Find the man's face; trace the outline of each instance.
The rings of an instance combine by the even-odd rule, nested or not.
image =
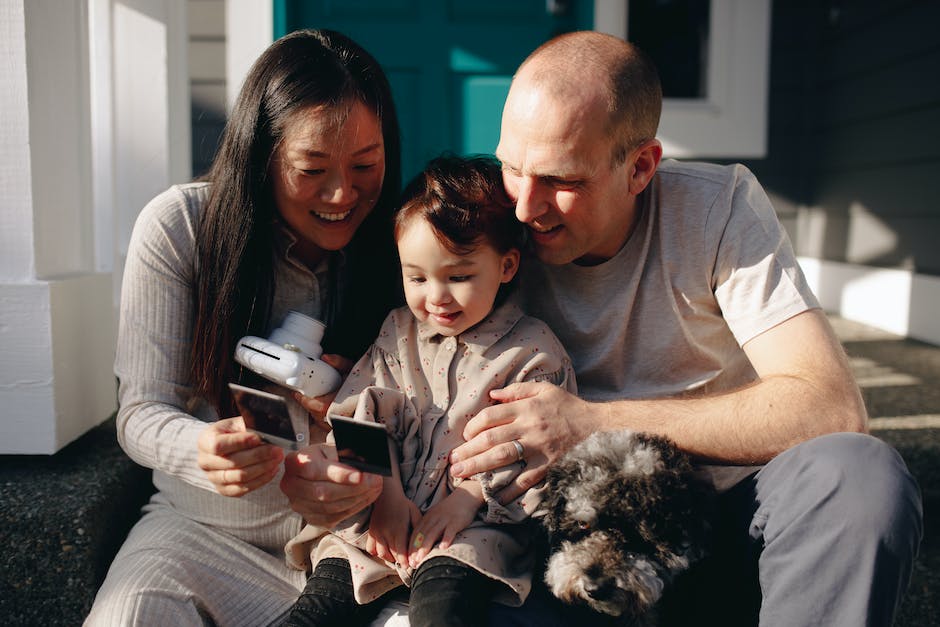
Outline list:
[[[608,115],[600,96],[587,93],[569,98],[553,96],[543,89],[517,77],[510,91],[503,113],[500,140],[495,154],[502,161],[504,183],[508,193],[516,203],[516,217],[528,226],[534,251],[543,263],[564,264],[573,261],[587,265],[599,263],[614,256],[627,239],[634,217],[634,198],[629,195],[629,175],[636,157],[632,152],[622,164],[612,165],[613,139],[606,130]]]

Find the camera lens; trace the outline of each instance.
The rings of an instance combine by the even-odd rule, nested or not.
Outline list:
[[[320,345],[326,326],[318,320],[295,311],[290,311],[281,326],[273,331],[269,339],[273,342],[285,346],[291,345],[291,350],[298,349],[309,357],[318,358],[322,352]]]

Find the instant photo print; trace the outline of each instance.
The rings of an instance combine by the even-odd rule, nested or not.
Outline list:
[[[389,450],[389,441],[385,427],[376,423],[355,420],[339,416],[329,416],[339,460],[343,463],[363,471],[390,477],[392,473],[391,460]]]
[[[296,450],[298,446],[298,436],[294,429],[286,401],[283,397],[236,384],[229,384],[236,405],[243,418],[248,429],[255,432],[266,442],[277,445],[290,450]]]

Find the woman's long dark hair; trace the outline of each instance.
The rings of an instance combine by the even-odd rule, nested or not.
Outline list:
[[[355,102],[363,103],[381,120],[386,161],[384,182],[379,199],[347,247],[342,271],[333,254],[330,260],[331,287],[326,305],[328,332],[322,343],[324,350],[357,359],[373,339],[388,309],[399,301],[391,223],[401,183],[399,127],[389,84],[378,63],[363,49],[343,34],[326,30],[304,30],[291,33],[273,43],[251,67],[225,128],[218,153],[206,178],[212,182],[209,199],[200,216],[197,237],[195,313],[192,348],[192,374],[195,391],[216,406],[222,416],[234,412],[226,383],[235,377],[233,354],[236,341],[245,334],[263,335],[269,322],[274,292],[275,264],[274,226],[277,215],[269,179],[269,163],[291,115],[301,109],[319,105],[336,109],[339,116]]]

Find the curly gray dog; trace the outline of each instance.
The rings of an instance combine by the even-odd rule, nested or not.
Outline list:
[[[710,488],[693,479],[689,458],[665,438],[629,431],[594,433],[547,471],[541,523],[547,533],[549,557],[544,578],[553,594],[564,602],[605,614],[618,625],[655,625],[655,605],[675,577],[704,555],[708,534],[707,514],[711,500]]]

